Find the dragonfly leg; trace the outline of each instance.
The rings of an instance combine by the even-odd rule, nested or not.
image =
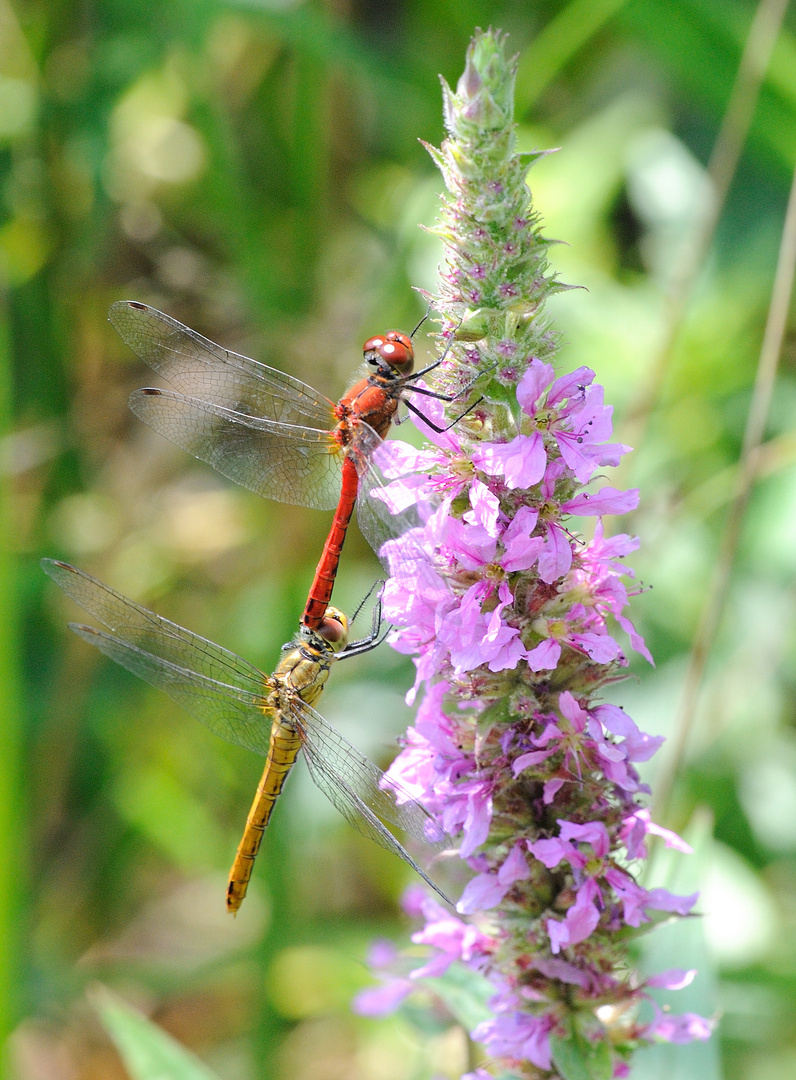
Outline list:
[[[427,417],[415,406],[409,401],[405,399],[406,408],[416,415],[429,427],[434,431],[439,434],[445,433],[457,424],[460,420],[474,409],[484,399],[480,395],[475,401],[448,424],[444,426],[439,426]],[[436,397],[441,397],[441,395],[430,395]],[[448,398],[449,402],[456,398]]]
[[[351,620],[352,623],[375,590],[379,589],[378,597],[372,611],[371,632],[364,638],[350,643],[342,653],[338,655],[338,659],[370,651],[382,643],[392,626],[389,626],[385,632],[381,635],[382,613],[382,603],[381,592],[385,581],[380,579],[375,582],[360,604]]]

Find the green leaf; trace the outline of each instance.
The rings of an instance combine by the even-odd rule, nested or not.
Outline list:
[[[495,988],[487,979],[459,963],[453,963],[443,975],[421,980],[431,991],[441,998],[456,1019],[466,1031],[470,1032],[480,1023],[493,1015],[487,1001],[495,994]]]
[[[0,684],[4,688],[0,706],[0,754],[3,764],[0,780],[0,836],[4,855],[0,869],[0,969],[4,973],[0,991],[0,1042],[4,1043],[20,1018],[23,975],[17,969],[23,953],[19,912],[20,898],[26,893],[27,875],[20,882],[20,867],[26,864],[21,851],[21,808],[25,801],[25,787],[21,764],[24,741],[23,711],[21,700],[20,649],[21,609],[15,572],[17,557],[13,537],[4,529],[0,541]],[[12,356],[9,324],[5,307],[0,305],[0,435],[11,439],[12,380]],[[11,473],[0,478],[0,519],[7,522],[13,518]]]
[[[493,727],[507,721],[508,717],[507,699],[499,699],[495,704],[486,708],[479,716],[476,724],[477,746],[479,751],[485,744]]]
[[[219,1080],[218,1076],[210,1070],[195,1056],[160,1028],[105,988],[99,988],[92,996],[103,1023],[114,1042],[130,1075],[133,1080]]]
[[[566,1038],[551,1037],[552,1060],[563,1080],[610,1080],[612,1073],[612,1066],[610,1050],[606,1042],[592,1044],[585,1040],[574,1036]]]
[[[546,87],[554,80],[577,53],[591,42],[609,19],[625,4],[625,0],[573,0],[562,7],[533,38],[532,44],[524,51],[520,59],[516,82],[516,108],[518,118],[524,115],[538,99]]]

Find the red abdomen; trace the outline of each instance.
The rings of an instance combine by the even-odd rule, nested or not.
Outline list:
[[[341,494],[329,534],[318,565],[302,619],[302,624],[311,629],[316,629],[320,626],[331,598],[339,561],[347,530],[353,513],[358,491],[358,476],[353,459],[347,455],[343,461]]]

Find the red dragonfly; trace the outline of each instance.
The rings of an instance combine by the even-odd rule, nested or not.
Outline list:
[[[244,898],[263,835],[287,775],[302,753],[314,782],[353,827],[406,862],[442,897],[451,903],[381,820],[390,822],[439,853],[448,840],[424,808],[400,785],[359,752],[312,707],[322,692],[333,662],[374,649],[379,643],[380,602],[376,604],[371,634],[358,642],[348,642],[348,621],[342,612],[330,606],[318,632],[303,626],[296,640],[284,647],[282,660],[270,677],[227,650],[142,607],[90,575],[58,560],[44,559],[42,568],[67,594],[106,627],[106,631],[70,622],[71,629],[120,665],[166,693],[220,737],[265,756],[266,764],[230,874],[227,896],[227,910],[236,913]]]
[[[371,469],[371,457],[387,433],[401,400],[408,391],[449,401],[450,397],[417,385],[416,381],[441,364],[442,357],[415,373],[412,337],[395,329],[367,340],[363,347],[364,361],[374,369],[354,384],[336,404],[300,380],[217,345],[164,313],[132,300],[112,304],[108,319],[128,346],[176,390],[144,388],[130,396],[131,411],[157,431],[232,480],[267,498],[315,508],[336,510],[301,621],[307,628],[318,629],[329,604],[345,535],[356,502],[360,528],[377,551],[383,534],[374,500],[362,497],[375,483],[361,483]],[[406,407],[419,413],[409,400]]]

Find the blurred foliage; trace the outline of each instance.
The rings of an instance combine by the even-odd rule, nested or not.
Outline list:
[[[123,1061],[133,1080],[158,1080],[167,1077],[171,1080],[218,1080],[217,1076],[161,1029],[105,989],[100,995],[94,995],[97,1008],[118,1049]]]
[[[536,167],[530,180],[549,235],[567,242],[551,255],[564,280],[586,287],[555,299],[564,366],[590,365],[616,407],[618,438],[663,334],[664,292],[706,197],[705,165],[729,97],[754,8],[741,0],[407,0],[403,3],[153,0],[0,0],[0,403],[3,531],[0,552],[0,817],[1,1023],[12,1032],[13,1077],[123,1078],[122,1066],[86,1001],[85,986],[97,978],[114,986],[227,1080],[267,1077],[391,1080],[459,1075],[470,1063],[462,1032],[431,1006],[376,1022],[351,1017],[347,1001],[368,979],[361,958],[374,935],[407,933],[395,912],[405,868],[338,821],[297,769],[267,836],[250,894],[237,921],[224,913],[224,880],[261,763],[222,743],[64,631],[74,611],[37,568],[41,554],[64,558],[269,670],[294,629],[329,516],[261,501],[230,486],[140,426],[126,410],[128,391],[151,380],[104,322],[109,303],[124,297],[150,302],[217,340],[340,395],[366,336],[389,325],[411,326],[423,308],[411,286],[432,287],[440,248],[417,224],[433,222],[441,183],[418,140],[442,138],[438,73],[455,82],[474,25],[502,26],[519,54],[518,115],[522,148],[562,147]],[[703,920],[647,957],[656,967],[700,966],[692,1000],[677,994],[672,1007],[723,1013],[718,1050],[728,1079],[783,1080],[796,1072],[796,735],[794,338],[785,346],[763,464],[670,821],[697,845],[697,858],[673,860],[673,884],[703,888]],[[642,487],[642,508],[629,526],[644,542],[634,565],[650,590],[636,600],[634,613],[659,663],[616,691],[643,728],[667,734],[677,709],[681,676],[719,543],[759,349],[796,144],[796,24],[791,14],[769,65],[745,151],[647,430],[625,479]],[[410,715],[400,697],[411,680],[410,664],[385,648],[338,671],[322,703],[325,715],[382,765]],[[363,540],[351,536],[336,597],[351,609],[379,571]],[[641,1055],[633,1078],[696,1076],[696,1066]]]

